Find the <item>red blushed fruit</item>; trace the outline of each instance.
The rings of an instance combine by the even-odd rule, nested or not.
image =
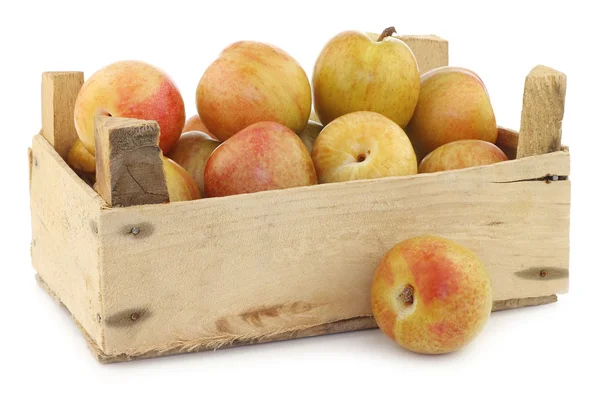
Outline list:
[[[159,144],[164,153],[168,153],[173,147],[181,134],[185,121],[185,110],[181,94],[175,84],[165,72],[151,65],[136,61],[121,61],[109,65],[99,70],[86,81],[80,90],[74,106],[74,122],[79,138],[90,154],[95,155],[94,129],[94,117],[98,115],[109,115],[114,117],[133,118],[156,121],[160,128],[160,140]]]
[[[491,311],[492,303],[492,291],[490,279],[484,265],[471,251],[452,241],[434,236],[422,236],[406,240],[398,244],[387,253],[376,270],[372,285],[371,302],[374,316],[378,325],[383,332],[403,347],[412,351],[429,354],[437,354],[455,351],[473,340],[485,325]]]
[[[487,90],[481,79],[473,72],[463,68],[451,67],[440,67],[421,75],[419,98],[415,110],[409,123],[406,128],[406,132],[410,138],[419,161],[426,155],[442,145],[459,140],[475,139],[495,143],[497,139],[497,129],[495,117]]]
[[[310,155],[302,142],[294,132],[282,125],[274,122],[259,122],[240,131],[218,147],[211,155],[206,164],[204,175],[204,185],[206,197],[215,197],[311,185],[318,183],[316,173]]]
[[[220,141],[225,141],[238,132],[252,124],[262,121],[275,121],[300,134],[306,126],[311,110],[312,97],[311,88],[306,74],[297,61],[284,51],[272,45],[249,41],[241,41],[228,46],[212,64],[205,71],[197,87],[196,96],[197,111],[210,133]]]

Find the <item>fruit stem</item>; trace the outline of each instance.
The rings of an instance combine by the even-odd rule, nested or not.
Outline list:
[[[395,33],[396,33],[396,31],[395,27],[391,26],[383,30],[383,31],[377,40],[377,42],[379,42]]]
[[[408,285],[406,286],[405,286],[399,297],[402,299],[405,305],[412,305],[414,301],[414,289],[412,285]]]

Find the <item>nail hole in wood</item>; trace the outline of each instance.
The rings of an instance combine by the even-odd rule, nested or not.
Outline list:
[[[365,154],[361,154],[357,156],[357,162],[361,163],[361,162],[365,161],[366,157],[366,155]]]
[[[547,175],[545,179],[545,183],[549,184],[550,183],[554,181],[558,181],[559,179],[560,178],[556,175]]]
[[[100,323],[101,322],[101,318],[100,314],[97,314],[97,322]]]
[[[36,157],[34,157],[34,166],[38,167],[36,166],[38,166],[38,161]]]
[[[90,220],[90,227],[92,231],[94,234],[98,234],[98,227],[96,221],[92,220]]]

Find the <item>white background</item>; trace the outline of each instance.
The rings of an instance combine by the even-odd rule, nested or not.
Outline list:
[[[0,365],[5,369],[0,376],[0,399],[23,398],[26,393],[51,398],[172,398],[360,398],[379,399],[468,398],[597,398],[599,342],[598,326],[599,250],[598,182],[599,110],[598,58],[600,33],[591,1],[532,2],[480,1],[469,4],[455,0],[435,1],[346,1],[338,3],[319,1],[236,2],[232,1],[188,2],[67,1],[50,0],[43,2],[2,2],[0,9],[0,109],[2,121],[1,194]],[[245,39],[267,41],[286,50],[310,73],[323,43],[342,30],[352,29],[377,31],[394,24],[401,34],[436,33],[450,41],[450,63],[476,70],[488,87],[499,124],[518,129],[524,77],[535,64],[544,64],[565,72],[569,76],[562,142],[570,146],[572,157],[571,271],[570,292],[553,305],[494,313],[482,334],[466,349],[447,356],[420,356],[401,350],[377,330],[104,366],[97,363],[65,310],[58,307],[36,284],[29,256],[30,230],[27,149],[41,125],[40,91],[41,73],[47,70],[83,70],[87,77],[106,64],[123,59],[140,59],[159,66],[170,74],[182,91],[189,116],[195,112],[194,92],[203,70],[229,42]]]

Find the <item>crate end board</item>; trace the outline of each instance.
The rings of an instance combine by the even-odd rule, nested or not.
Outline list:
[[[73,321],[83,335],[92,354],[102,364],[125,362],[150,358],[193,353],[238,347],[242,346],[275,342],[296,339],[373,329],[377,329],[377,324],[372,316],[359,317],[322,324],[306,329],[299,329],[289,332],[281,333],[251,340],[243,340],[224,342],[215,342],[212,346],[206,345],[199,345],[198,341],[172,343],[159,349],[149,350],[128,354],[124,353],[118,354],[106,354],[75,317],[71,314]],[[507,300],[494,302],[492,312],[549,304],[557,301],[557,295],[548,295],[539,297]],[[57,295],[37,273],[36,280],[39,284],[59,306],[66,307]]]
[[[30,155],[30,199],[32,239],[30,248],[32,263],[37,273],[60,295],[61,299],[94,339],[100,341],[102,328],[96,321],[96,315],[102,306],[98,293],[100,292],[100,277],[98,229],[98,219],[102,208],[107,206],[95,191],[75,173],[42,135],[38,134],[33,139]]]

